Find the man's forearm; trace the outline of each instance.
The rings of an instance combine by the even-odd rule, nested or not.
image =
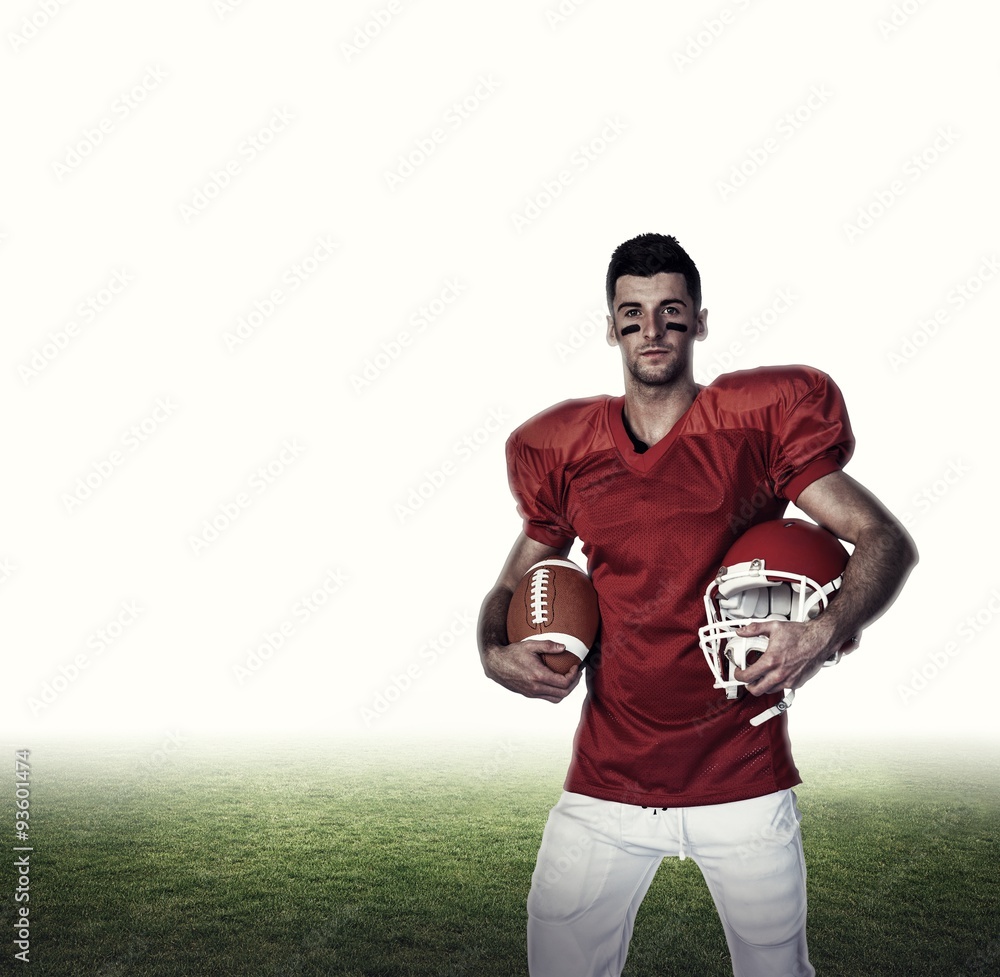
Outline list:
[[[844,642],[856,635],[884,613],[894,601],[917,560],[916,549],[908,533],[897,523],[887,523],[865,528],[859,535],[845,571],[842,586],[820,619],[836,638]]]
[[[506,623],[508,609],[512,595],[510,589],[498,584],[487,595],[481,607],[477,629],[479,651],[482,656],[488,648],[506,646],[508,642]]]

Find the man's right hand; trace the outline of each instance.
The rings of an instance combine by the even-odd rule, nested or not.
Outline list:
[[[511,597],[520,580],[530,567],[544,559],[567,556],[570,544],[560,548],[545,545],[528,537],[522,531],[515,542],[495,586],[486,597],[481,608],[477,631],[479,651],[485,674],[503,687],[530,698],[541,698],[557,704],[570,693],[579,681],[582,671],[581,665],[575,665],[564,675],[548,668],[540,654],[566,651],[565,646],[556,641],[531,639],[503,645],[507,638],[506,620]]]
[[[531,639],[504,646],[487,647],[481,654],[484,671],[488,677],[508,689],[530,698],[541,698],[556,704],[571,693],[579,681],[582,674],[582,665],[574,665],[566,675],[555,672],[546,665],[540,654],[566,651],[565,646],[555,641]]]

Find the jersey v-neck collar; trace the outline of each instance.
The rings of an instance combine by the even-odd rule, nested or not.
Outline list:
[[[608,421],[614,442],[620,456],[628,467],[639,472],[649,472],[667,452],[684,428],[703,389],[700,385],[694,399],[688,408],[677,420],[665,436],[642,452],[637,452],[624,422],[623,413],[625,402],[625,396],[611,398],[608,403],[609,416]]]

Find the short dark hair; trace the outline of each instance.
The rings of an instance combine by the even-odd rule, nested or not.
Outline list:
[[[661,272],[682,274],[696,312],[701,306],[701,285],[699,272],[691,258],[680,245],[675,237],[654,233],[645,233],[620,244],[613,253],[607,272],[606,286],[609,311],[614,315],[613,304],[617,280],[620,276],[629,275],[641,277],[651,277]]]

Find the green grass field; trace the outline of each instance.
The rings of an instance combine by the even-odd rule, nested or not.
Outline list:
[[[545,817],[560,790],[567,746],[537,748],[501,740],[480,743],[361,746],[357,744],[182,744],[166,755],[141,746],[32,746],[31,962],[24,972],[35,977],[144,977],[340,975],[344,977],[510,977],[524,974],[525,897]],[[921,975],[968,977],[1000,973],[1000,872],[1000,757],[995,749],[949,747],[931,755],[912,747],[840,747],[834,752],[800,748],[796,755],[807,782],[798,789],[810,882],[810,950],[822,977]],[[663,865],[640,913],[626,974],[632,977],[708,977],[731,974],[721,928],[695,864],[670,860]],[[5,891],[15,890],[8,856]]]

